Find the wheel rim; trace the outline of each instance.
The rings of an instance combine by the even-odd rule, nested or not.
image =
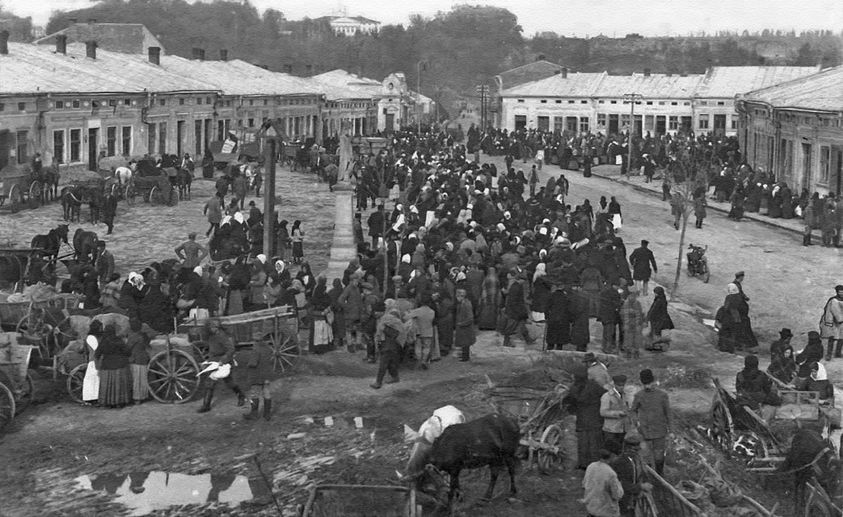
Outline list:
[[[124,197],[129,205],[133,205],[135,202],[135,192],[133,188],[131,186],[127,185],[125,189],[125,193]]]
[[[87,367],[87,364],[81,364],[72,369],[67,379],[67,392],[73,401],[80,404],[84,403],[82,395],[84,379]]]
[[[10,189],[8,197],[9,204],[12,212],[17,212],[19,207],[20,199],[20,194],[19,189],[17,185],[13,185]]]
[[[548,473],[561,463],[562,459],[561,454],[542,449],[537,450],[537,462],[540,471],[544,474]],[[544,431],[541,438],[541,444],[554,447],[561,447],[563,433],[561,428],[558,425],[554,424],[547,427]]]
[[[283,373],[293,368],[293,367],[298,360],[300,355],[300,351],[297,337],[290,333],[282,332],[279,339],[275,339],[274,335],[269,335],[268,340],[272,342],[273,350],[273,365],[274,371]]]
[[[153,357],[149,362],[147,380],[150,392],[153,398],[163,403],[183,403],[189,401],[199,388],[198,365],[190,355],[180,350],[170,350],[161,352]]]
[[[41,183],[37,181],[33,181],[30,186],[29,193],[29,197],[31,202],[40,200],[42,196],[42,191],[43,187]]]
[[[148,200],[149,203],[155,205],[157,204],[156,194],[155,193],[157,189],[157,186],[153,186],[149,191]]]
[[[16,409],[16,406],[13,394],[9,388],[4,384],[0,382],[0,430],[6,427],[13,421]]]

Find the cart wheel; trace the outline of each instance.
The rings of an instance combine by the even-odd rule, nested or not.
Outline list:
[[[34,397],[34,384],[31,375],[27,372],[24,382],[17,391],[16,395],[16,415],[21,413],[31,404]]]
[[[66,386],[68,394],[75,403],[84,404],[82,393],[84,379],[87,368],[87,363],[82,363],[71,370],[67,378]]]
[[[43,184],[37,180],[30,183],[29,194],[29,200],[31,205],[35,206],[42,200],[43,194]]]
[[[733,433],[734,428],[731,415],[727,406],[717,397],[712,404],[711,413],[711,429],[712,437],[716,443],[723,451],[727,457],[731,456],[734,438]]]
[[[197,376],[199,368],[194,358],[186,352],[180,350],[172,349],[163,351],[152,357],[149,363],[147,379],[150,393],[157,401],[164,403],[174,403],[179,404],[189,401],[198,390],[200,380]]]
[[[542,445],[560,448],[560,452],[556,453],[543,449],[539,449],[536,454],[539,471],[543,474],[548,474],[557,467],[561,466],[562,460],[562,456],[561,451],[563,432],[560,426],[553,424],[544,429],[540,441]]]
[[[147,201],[151,204],[153,205],[157,205],[161,203],[159,203],[158,194],[156,194],[156,191],[161,189],[158,189],[157,185],[151,188],[149,192]]]
[[[708,283],[710,278],[710,271],[707,262],[706,262],[704,263],[703,264],[703,272],[702,274],[704,283]]]
[[[50,325],[46,324],[43,319],[43,312],[36,312],[31,311],[19,321],[16,327],[16,332],[24,334],[32,340],[38,340],[39,346],[39,353],[45,358],[49,357],[48,340],[52,333],[52,329]]]
[[[8,196],[8,201],[10,209],[12,213],[16,213],[20,208],[22,200],[22,195],[20,189],[17,185],[12,185],[9,191]]]
[[[636,499],[635,510],[635,517],[657,517],[658,515],[657,506],[651,493],[642,490],[641,496]]]
[[[14,418],[16,410],[15,400],[12,391],[4,384],[0,382],[0,431],[10,424]]]
[[[269,334],[263,338],[271,342],[273,349],[273,366],[275,372],[286,372],[292,368],[298,360],[300,356],[300,350],[297,335],[283,330],[276,338],[276,334]]]
[[[129,205],[131,206],[135,204],[136,193],[134,187],[131,185],[126,185],[124,193],[124,198]]]

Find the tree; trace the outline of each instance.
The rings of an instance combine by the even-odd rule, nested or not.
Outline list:
[[[799,47],[797,54],[796,59],[794,64],[800,66],[812,66],[816,65],[818,60],[816,55],[811,46],[809,42],[805,42],[804,44]]]

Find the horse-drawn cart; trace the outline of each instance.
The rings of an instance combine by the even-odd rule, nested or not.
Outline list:
[[[568,413],[563,407],[562,401],[568,390],[567,385],[559,384],[549,390],[543,387],[529,387],[520,382],[505,385],[493,383],[487,376],[487,394],[494,409],[499,413],[509,417],[518,422],[521,432],[520,444],[527,449],[530,464],[535,459],[540,471],[545,474],[561,466],[564,455],[562,448],[563,433],[562,420]]]
[[[10,424],[16,415],[23,411],[31,402],[34,390],[32,380],[27,371],[31,354],[34,347],[18,344],[17,335],[10,333],[2,333],[0,337],[0,430]]]
[[[284,372],[293,367],[300,355],[300,350],[298,340],[298,318],[295,311],[288,306],[279,306],[236,315],[211,318],[219,323],[221,327],[234,341],[236,347],[240,348],[252,346],[258,342],[270,341],[273,349],[273,367],[276,372]],[[185,322],[180,328],[191,336],[191,342],[200,349],[205,350],[204,342],[207,337],[205,328],[205,320]]]
[[[0,170],[0,209],[9,209],[13,214],[27,205],[33,206],[40,203],[44,196],[45,184],[37,178],[36,174],[32,171],[28,165],[16,166],[10,165]]]

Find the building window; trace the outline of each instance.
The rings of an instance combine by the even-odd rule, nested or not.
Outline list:
[[[644,128],[646,131],[650,131],[654,130],[654,119],[655,119],[654,115],[646,115],[644,119]]]
[[[179,105],[184,105],[185,103],[185,99],[183,98],[179,98]]]
[[[55,162],[60,164],[65,163],[65,134],[64,130],[54,130],[53,133],[53,158]]]
[[[828,185],[830,176],[830,147],[826,146],[820,146],[820,176],[818,179],[818,183],[825,185]]]
[[[78,100],[73,100],[72,103],[72,107],[75,108],[79,108],[80,106],[80,101]]]
[[[196,105],[202,105],[202,98],[196,98]]]
[[[132,103],[131,99],[125,98],[127,99],[123,99],[123,105],[126,106],[130,106]]]
[[[673,101],[672,100],[671,105],[675,106],[679,104],[678,103],[677,101]]]
[[[686,106],[690,106],[691,103],[688,101],[682,103],[684,104],[682,105]]]
[[[582,133],[588,133],[589,131],[589,118],[587,117],[580,117],[579,124],[579,131]]]
[[[159,105],[161,106],[165,106],[166,104],[166,99],[162,99],[164,98],[160,99],[159,100]]]
[[[555,102],[556,104],[560,104],[563,102],[560,100],[556,100]]]
[[[546,104],[547,102],[547,100],[545,99],[543,99],[541,100],[540,101],[541,104]]]
[[[18,105],[18,111],[22,111],[20,112],[26,111],[26,103],[24,102],[19,102]]]
[[[568,104],[573,104],[576,102],[573,100],[568,100]]]
[[[207,104],[211,104],[212,102],[211,97],[206,97],[206,101],[205,103]]]
[[[157,124],[153,123],[148,125],[148,133],[147,152],[150,154],[155,154],[155,146],[157,139]]]
[[[724,106],[725,104],[725,102],[723,101],[718,101],[717,104],[719,106]]]
[[[255,119],[253,118],[249,118],[248,121],[248,127],[253,128],[255,124]]]
[[[709,105],[708,104],[708,102],[706,101],[700,101],[700,105],[705,106]]]
[[[646,105],[653,105],[653,101],[646,101]]]
[[[17,152],[17,164],[25,164],[28,160],[28,130],[22,130],[17,132],[16,136],[17,142],[16,150]]]
[[[131,156],[132,130],[132,126],[123,126],[121,129],[121,156]]]
[[[669,116],[668,123],[668,129],[671,130],[678,130],[679,124],[678,116]]]
[[[604,104],[605,102],[604,100],[600,100],[599,99],[598,104]]]
[[[4,103],[0,103],[0,112],[4,111],[5,109],[5,107]]]
[[[108,102],[108,106],[111,107],[116,107],[117,105],[117,100],[115,99],[109,99]]]
[[[81,136],[82,132],[81,129],[71,129],[69,135],[70,133],[70,140],[69,144],[70,150],[70,162],[72,163],[79,162],[81,158]]]
[[[524,103],[524,99],[517,99],[517,103]]]
[[[117,126],[110,126],[106,128],[106,156],[116,156]]]
[[[266,106],[268,105],[268,99],[263,99],[263,105]]]
[[[606,126],[606,114],[602,113],[598,113],[597,116],[597,126],[603,128],[607,127]]]
[[[731,119],[731,129],[734,130],[738,129],[738,117],[735,115],[733,115]]]
[[[581,100],[580,103],[583,104],[587,104],[588,101],[586,100]]]
[[[564,117],[554,117],[554,132],[561,132],[564,128]]]
[[[705,129],[705,130],[709,129],[709,115],[707,114],[700,114],[699,117],[699,129]]]
[[[54,104],[55,109],[63,109],[64,107],[64,102],[62,101],[56,101]]]

